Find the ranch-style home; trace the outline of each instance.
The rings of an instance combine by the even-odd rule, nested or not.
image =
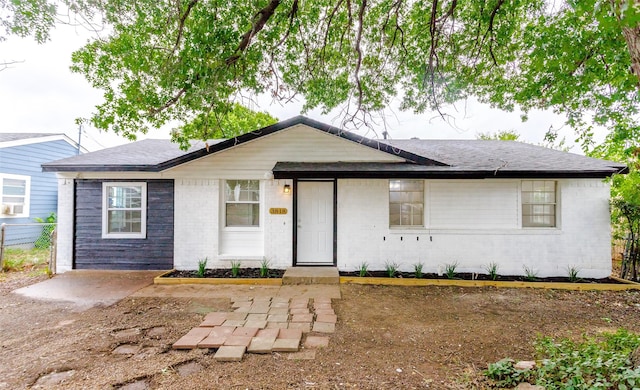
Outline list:
[[[581,277],[605,277],[611,274],[609,199],[609,187],[604,178],[627,171],[626,165],[510,141],[456,140],[372,140],[301,116],[231,139],[195,142],[187,152],[167,140],[146,140],[44,164],[42,169],[58,173],[59,187],[58,273],[73,269],[197,269],[199,259],[209,258],[209,267],[230,267],[230,261],[240,261],[243,266],[257,266],[266,258],[274,269],[305,265],[336,266],[341,270],[355,270],[365,261],[371,270],[384,269],[387,262],[400,264],[400,270],[411,271],[416,263],[424,263],[424,272],[440,272],[448,264],[458,263],[457,271],[484,273],[488,264],[497,263],[499,275],[523,275],[525,266],[540,276],[566,276],[569,267],[578,268]]]

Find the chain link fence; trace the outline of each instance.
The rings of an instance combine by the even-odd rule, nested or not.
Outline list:
[[[3,223],[0,227],[0,270],[5,271],[15,269],[35,268],[47,263],[50,272],[55,272],[55,265],[56,223],[37,223],[11,224]]]

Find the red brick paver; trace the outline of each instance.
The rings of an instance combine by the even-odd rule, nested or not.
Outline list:
[[[329,342],[329,337],[305,335],[310,332],[334,333],[337,317],[332,306],[331,299],[327,297],[316,297],[310,302],[309,298],[257,297],[252,299],[239,299],[232,302],[233,312],[214,312],[207,314],[199,327],[194,328],[172,345],[174,349],[212,348],[218,350],[213,358],[217,361],[240,361],[245,352],[255,353],[292,352],[290,359],[313,359],[316,351],[312,349],[299,352],[301,343],[307,348],[315,348],[326,347]]]

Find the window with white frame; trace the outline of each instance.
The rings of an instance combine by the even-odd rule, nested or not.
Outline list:
[[[419,227],[424,226],[424,180],[389,180],[389,223],[391,227]]]
[[[103,238],[146,238],[147,189],[147,184],[140,182],[105,182],[103,185]]]
[[[3,174],[0,177],[0,195],[1,200],[0,207],[0,214],[2,218],[21,217],[29,217],[30,176]]]
[[[557,197],[556,193],[557,185],[556,181],[550,180],[524,180],[522,183],[522,191],[521,195],[522,201],[522,227],[556,227],[556,213]]]
[[[225,206],[225,226],[230,227],[258,227],[260,223],[260,180],[226,180],[224,192]]]

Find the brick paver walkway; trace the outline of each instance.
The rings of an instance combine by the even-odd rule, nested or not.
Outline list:
[[[192,329],[173,344],[173,349],[185,349],[206,348],[218,350],[213,358],[218,361],[240,361],[245,353],[299,352],[298,356],[293,354],[292,358],[313,359],[314,353],[300,353],[301,345],[305,348],[317,348],[327,346],[330,338],[325,335],[334,332],[337,317],[332,307],[331,298],[325,297],[305,298],[263,297],[237,299],[232,301],[233,312],[212,312],[206,315],[203,322],[199,326]]]

